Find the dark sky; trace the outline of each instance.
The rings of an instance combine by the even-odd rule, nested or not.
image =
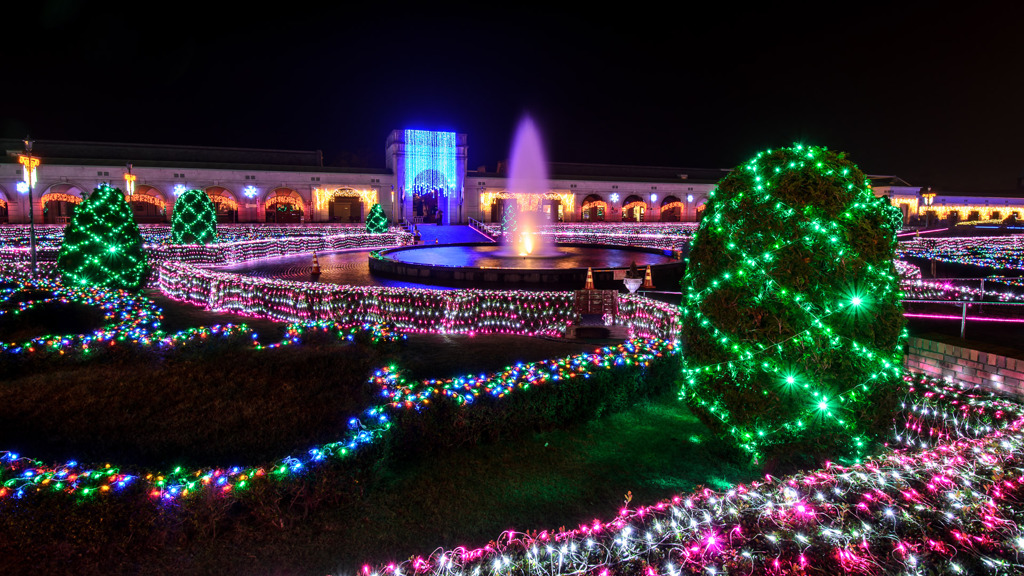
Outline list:
[[[383,167],[385,137],[394,128],[450,129],[469,134],[471,168],[505,159],[518,117],[529,110],[545,135],[549,157],[554,161],[704,167],[733,167],[761,149],[800,141],[845,151],[868,173],[899,175],[912,183],[954,190],[1009,189],[1024,167],[1024,10],[1006,2],[943,11],[932,2],[897,7],[846,1],[847,13],[826,2],[804,5],[770,1],[749,9],[732,3],[672,3],[678,12],[632,8],[628,1],[566,13],[508,3],[459,9],[407,10],[392,1],[360,7],[342,1],[329,10],[298,2],[276,3],[273,10],[257,8],[254,1],[226,9],[212,1],[108,3],[43,0],[16,14],[5,5],[4,78],[0,88],[0,136],[56,139],[324,150],[328,163]]]

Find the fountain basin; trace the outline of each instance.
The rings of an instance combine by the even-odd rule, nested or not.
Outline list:
[[[467,243],[436,246],[415,246],[383,250],[369,260],[370,271],[374,275],[436,285],[461,287],[549,289],[553,290],[580,289],[584,288],[588,268],[592,269],[596,288],[618,290],[623,286],[621,276],[634,260],[641,272],[650,264],[655,286],[661,290],[677,291],[686,265],[663,249],[586,244],[558,244],[556,249],[564,255],[558,257],[500,256],[501,246],[490,243]]]

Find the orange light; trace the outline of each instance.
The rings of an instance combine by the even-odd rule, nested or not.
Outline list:
[[[24,155],[19,155],[18,158],[19,164],[23,165],[23,181],[30,183],[33,187],[36,183],[36,169],[40,164],[40,158]]]

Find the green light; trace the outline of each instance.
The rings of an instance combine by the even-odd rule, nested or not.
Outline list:
[[[856,452],[866,443],[852,439],[870,436],[867,424],[846,414],[871,414],[875,397],[891,402],[882,392],[898,377],[903,320],[899,289],[892,261],[902,214],[886,202],[877,201],[862,172],[842,155],[820,147],[801,145],[761,153],[719,181],[692,245],[682,291],[681,316],[685,343],[681,397],[697,412],[756,456]],[[844,418],[834,418],[828,401],[845,409]],[[750,429],[758,431],[754,438],[745,436]]]

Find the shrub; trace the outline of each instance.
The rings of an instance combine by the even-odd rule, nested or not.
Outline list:
[[[376,234],[387,232],[388,228],[388,219],[381,205],[379,204],[374,204],[369,213],[366,220],[366,232]]]
[[[66,285],[99,287],[135,290],[143,284],[150,270],[142,247],[143,240],[130,208],[121,191],[103,184],[80,204],[65,229],[57,264]]]
[[[683,336],[685,344],[681,395],[709,427],[729,436],[755,458],[766,456],[779,460],[818,459],[822,454],[847,454],[855,459],[872,434],[870,414],[891,413],[891,387],[900,370],[904,320],[893,255],[902,214],[885,199],[875,197],[864,174],[840,153],[801,145],[761,153],[723,179],[712,194],[692,247],[683,287]]]
[[[188,190],[180,195],[175,202],[171,222],[171,244],[208,244],[216,242],[216,212],[213,203],[205,192],[201,190]]]

